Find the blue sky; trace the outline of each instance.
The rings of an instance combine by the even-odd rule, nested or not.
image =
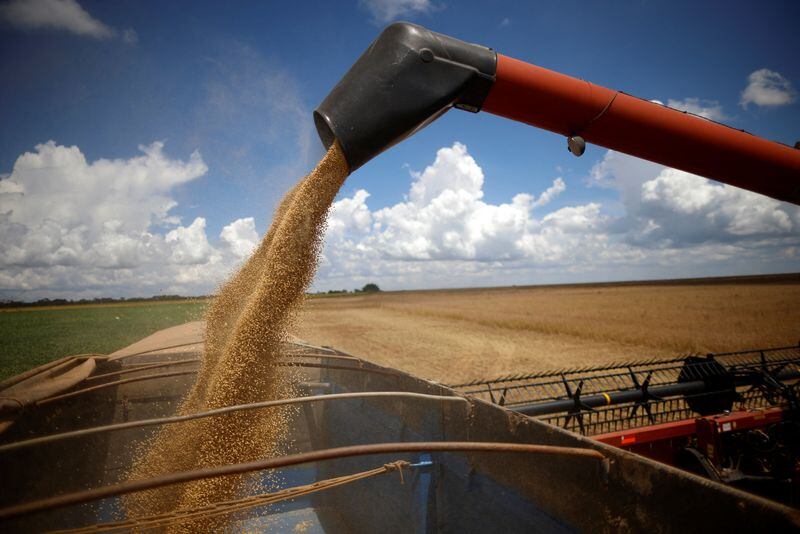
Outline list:
[[[398,19],[415,21],[437,31],[490,46],[504,54],[646,98],[707,115],[768,138],[791,144],[800,138],[800,61],[796,27],[800,14],[798,2],[443,2],[412,0],[272,3],[262,2],[93,2],[86,0],[20,0],[0,2],[0,186],[0,236],[6,257],[0,260],[0,298],[207,293],[238,263],[266,229],[276,201],[322,154],[310,113],[385,24]],[[332,215],[332,228],[315,289],[354,287],[373,280],[393,289],[785,272],[800,269],[798,208],[679,174],[592,146],[580,160],[569,155],[560,136],[488,115],[452,111],[425,130],[359,169],[346,183]],[[459,214],[445,220],[430,206],[409,201],[414,183],[430,187],[433,179],[441,192],[463,192]],[[703,192],[703,198],[685,198],[685,189]],[[511,202],[520,192],[531,196],[528,202]],[[558,180],[545,202],[533,205]]]

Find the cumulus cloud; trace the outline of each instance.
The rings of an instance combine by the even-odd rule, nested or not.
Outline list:
[[[549,203],[560,194],[566,190],[566,185],[561,177],[559,177],[554,180],[553,185],[546,189],[531,205],[535,207],[540,207]]]
[[[453,266],[451,283],[458,278],[456,270],[476,271],[476,265],[500,262],[538,261],[552,265],[567,261],[586,250],[575,245],[595,241],[591,235],[605,223],[596,203],[565,208],[537,217],[535,211],[546,205],[567,188],[562,178],[556,178],[551,186],[538,196],[528,193],[515,194],[507,203],[493,204],[483,201],[484,172],[463,144],[457,142],[437,151],[434,162],[421,172],[411,172],[412,179],[406,201],[374,211],[366,204],[370,194],[363,189],[334,203],[330,214],[321,276],[325,278],[382,276],[416,271],[423,263],[434,281],[436,271],[447,265]]]
[[[727,118],[723,111],[722,107],[717,101],[711,100],[706,100],[692,97],[682,100],[668,99],[667,106],[681,111],[685,111],[690,113],[716,121],[721,121]]]
[[[361,5],[367,9],[371,14],[375,22],[380,23],[387,23],[402,17],[406,17],[421,13],[426,14],[442,8],[429,0],[360,0]]]
[[[439,149],[433,163],[420,173],[412,173],[413,179],[407,201],[372,213],[373,224],[361,246],[377,248],[387,258],[414,260],[477,260],[482,261],[519,257],[525,254],[526,243],[525,238],[539,223],[531,217],[533,209],[547,203],[565,189],[562,179],[556,179],[553,185],[536,200],[533,195],[522,193],[514,196],[509,203],[494,205],[482,201],[484,174],[463,144],[456,142],[450,147]],[[366,194],[357,193],[355,198],[343,201],[362,202],[358,210],[349,210],[367,221]],[[333,220],[343,216],[337,203],[334,209]],[[357,225],[355,220],[344,224],[366,230],[366,225]]]
[[[166,234],[165,239],[165,243],[171,248],[170,262],[179,265],[190,265],[208,263],[212,256],[216,253],[208,241],[205,230],[206,226],[206,221],[203,217],[198,217],[187,227],[179,226]]]
[[[260,239],[255,227],[255,219],[252,217],[238,219],[224,227],[220,234],[220,238],[229,248],[236,257],[242,259],[247,257],[254,251]]]
[[[622,234],[627,242],[648,248],[665,246],[683,248],[703,243],[731,243],[751,247],[755,242],[767,255],[776,251],[767,249],[786,246],[797,241],[800,227],[800,208],[771,198],[674,169],[664,167],[615,152],[609,151],[592,170],[593,183],[619,191],[626,213],[618,220],[614,230]]]
[[[598,202],[574,203],[547,211],[547,205],[568,188],[560,176],[540,195],[520,191],[507,202],[495,204],[484,201],[484,172],[463,144],[457,142],[438,150],[433,163],[420,172],[413,172],[405,201],[378,209],[369,208],[369,193],[362,189],[336,202],[331,210],[324,253],[316,288],[329,289],[375,281],[389,287],[431,287],[556,282],[605,279],[696,276],[737,272],[761,272],[775,266],[773,258],[796,268],[798,257],[800,211],[794,206],[611,151],[593,168],[591,184],[618,190],[622,206],[611,210]]]
[[[102,22],[94,18],[74,0],[13,0],[0,7],[0,15],[11,24],[24,29],[54,29],[65,30],[80,35],[100,39],[108,38],[114,35],[114,31]]]
[[[11,173],[0,182],[0,291],[15,298],[34,298],[38,295],[80,296],[143,295],[170,292],[194,294],[209,292],[235,264],[249,253],[257,240],[252,219],[237,220],[224,228],[217,247],[208,240],[205,217],[198,217],[185,227],[173,212],[177,204],[173,197],[175,190],[207,173],[207,166],[198,152],[192,153],[186,161],[166,156],[162,142],[140,147],[141,155],[126,159],[88,161],[78,147],[58,145],[51,140],[18,157]]]
[[[775,107],[789,104],[795,101],[797,94],[790,81],[779,73],[766,68],[762,68],[751,73],[748,77],[748,84],[741,95],[740,104],[744,109],[751,103],[763,107]]]
[[[58,30],[67,31],[82,36],[101,40],[119,36],[126,44],[135,45],[138,41],[138,36],[132,28],[119,32],[94,17],[89,13],[75,0],[11,0],[7,3],[0,6],[0,18],[6,21],[10,25],[26,30]]]
[[[362,188],[336,201],[332,207],[316,288],[358,287],[370,281],[392,288],[492,285],[788,271],[800,268],[800,208],[672,169],[610,151],[592,168],[590,185],[613,189],[619,193],[619,203],[573,202],[563,199],[569,185],[559,176],[539,193],[519,192],[504,202],[486,202],[484,171],[463,143],[439,148],[432,163],[420,172],[411,172],[408,193],[402,202],[375,209],[369,207],[370,193]],[[7,298],[126,296],[166,293],[207,294],[256,247],[259,239],[253,217],[240,218],[223,227],[217,239],[209,239],[206,219],[200,215],[186,225],[174,214],[176,189],[187,186],[207,172],[207,164],[197,151],[184,160],[168,157],[162,142],[140,147],[141,155],[125,159],[87,161],[80,149],[47,142],[18,158],[10,174],[0,177],[0,291]]]

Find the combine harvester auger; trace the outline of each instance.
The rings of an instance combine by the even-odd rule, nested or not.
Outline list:
[[[800,149],[773,142],[713,121],[504,56],[485,46],[467,43],[408,23],[395,23],[383,31],[314,112],[318,134],[327,148],[338,139],[353,172],[378,154],[410,136],[453,107],[475,113],[484,111],[564,135],[569,152],[581,157],[588,142],[800,205]]]
[[[180,526],[201,518],[226,517],[231,530],[344,533],[349,532],[784,532],[800,530],[800,434],[797,387],[800,371],[800,346],[510,376],[447,387],[328,348],[286,342],[280,364],[296,374],[301,397],[258,402],[175,417],[175,408],[192,384],[204,346],[200,329],[173,328],[109,356],[87,355],[54,362],[0,383],[0,528],[3,532],[78,529],[82,531],[148,531]],[[326,148],[338,140],[352,172],[454,107],[471,112],[486,111],[564,135],[568,150],[579,157],[590,142],[790,202],[800,203],[800,151],[693,115],[531,65],[412,24],[400,23],[389,26],[370,46],[313,114],[317,129]],[[286,405],[297,406],[284,456],[178,472],[144,480],[126,480],[137,447],[161,426]],[[147,517],[125,518],[124,495],[201,479],[250,473],[258,481],[278,469],[270,494],[244,488],[241,498]]]

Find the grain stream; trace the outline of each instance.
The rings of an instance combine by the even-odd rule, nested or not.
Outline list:
[[[207,311],[206,341],[204,358],[196,383],[179,409],[182,414],[294,395],[292,374],[274,364],[315,273],[329,208],[348,174],[347,162],[336,142],[316,167],[284,197],[275,213],[271,227],[250,259],[221,288]],[[271,409],[236,413],[165,427],[142,447],[129,474],[130,479],[148,478],[167,473],[270,457],[281,453],[277,444],[288,435],[292,409]],[[126,501],[128,517],[135,517],[203,505],[235,498],[242,491],[267,491],[269,484],[251,477],[218,477],[131,495]],[[219,518],[175,526],[177,531],[212,531],[225,527]]]

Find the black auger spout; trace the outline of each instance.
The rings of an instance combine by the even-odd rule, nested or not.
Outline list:
[[[360,57],[314,112],[316,128],[326,149],[338,139],[352,172],[374,157],[427,125],[453,106],[473,112],[479,111],[494,81],[497,59],[494,50],[436,33],[414,24],[401,22],[388,26]]]

